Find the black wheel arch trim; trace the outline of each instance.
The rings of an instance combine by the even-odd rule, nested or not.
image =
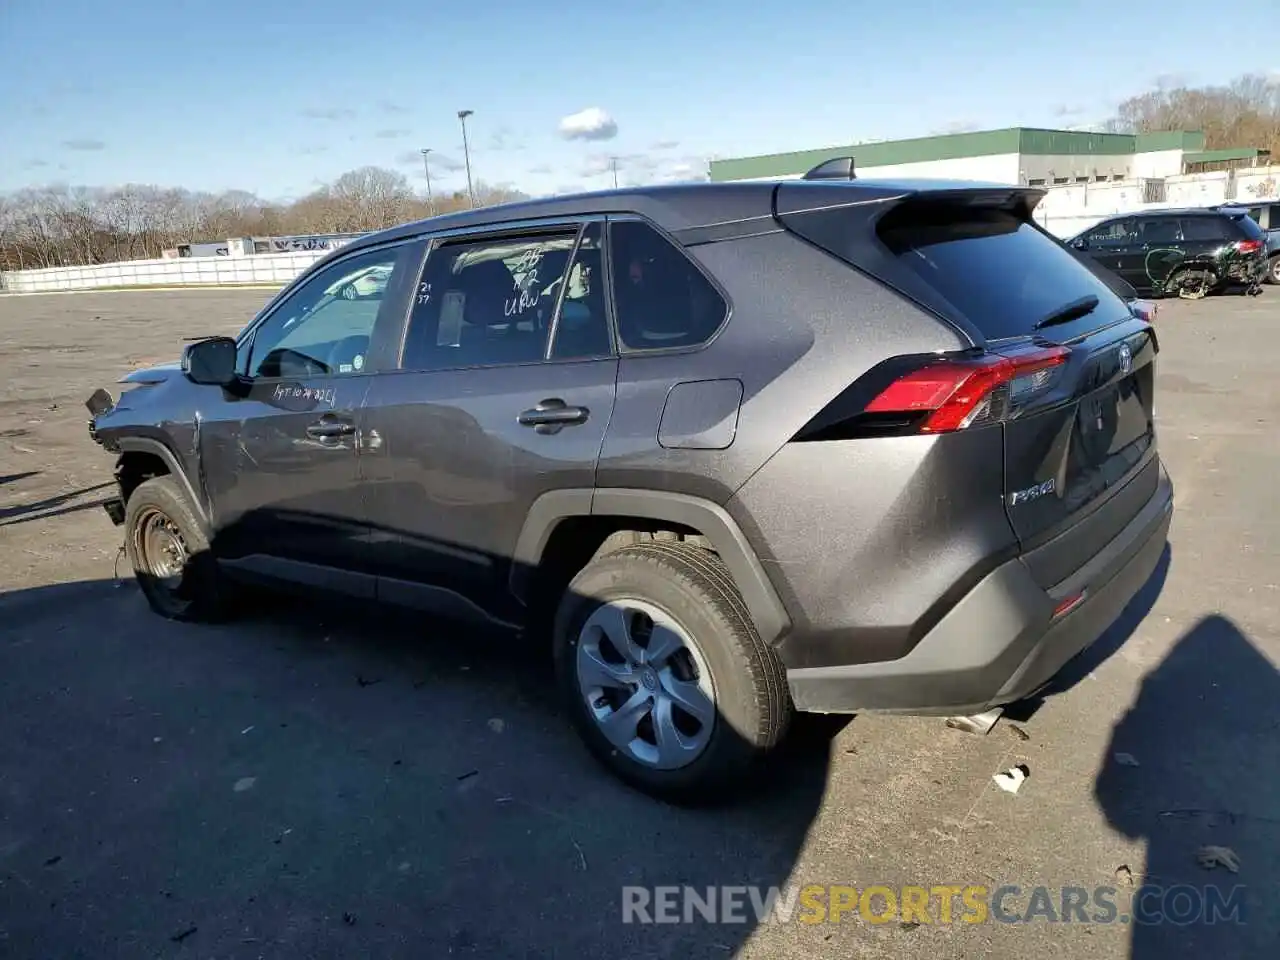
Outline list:
[[[527,606],[533,586],[533,574],[558,523],[571,517],[619,515],[669,522],[701,532],[731,572],[761,638],[768,643],[774,643],[791,628],[790,618],[764,568],[746,536],[724,508],[708,500],[684,494],[625,488],[551,490],[533,501],[515,547],[509,585],[514,596]]]
[[[193,511],[208,532],[210,523],[203,499],[198,495],[184,466],[179,458],[169,446],[159,440],[142,437],[121,437],[118,441],[118,447],[121,454],[132,453],[145,453],[154,455],[164,461],[170,472],[182,486],[190,501]]]

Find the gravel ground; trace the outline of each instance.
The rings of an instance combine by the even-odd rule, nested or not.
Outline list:
[[[671,810],[621,788],[591,763],[554,707],[546,662],[517,647],[421,617],[377,617],[286,600],[251,619],[216,628],[171,624],[150,615],[132,584],[112,581],[120,535],[96,505],[110,479],[110,462],[86,437],[82,399],[129,368],[175,358],[183,338],[235,331],[269,295],[267,291],[128,292],[0,298],[0,904],[0,955],[16,957],[773,957],[1275,957],[1280,925],[1280,715],[1280,530],[1273,484],[1280,475],[1280,387],[1273,371],[1280,332],[1280,290],[1162,306],[1158,412],[1161,449],[1176,487],[1177,506],[1168,559],[1128,612],[1049,697],[980,738],[946,729],[939,720],[871,717],[803,722],[767,787],[728,811]],[[691,885],[1017,885],[1004,910],[1025,914],[1042,884],[1060,908],[1061,887],[1117,886],[1117,923],[868,923],[847,913],[842,923],[622,924],[622,886]],[[1126,925],[1134,893],[1149,890],[1147,908],[1187,912],[1159,892],[1177,885],[1242,887],[1243,923]],[[1199,866],[1196,852],[1209,844],[1236,852],[1239,873]],[[1022,762],[1032,773],[1015,796],[996,789],[991,774]]]

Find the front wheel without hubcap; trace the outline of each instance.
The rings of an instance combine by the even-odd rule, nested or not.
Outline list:
[[[172,476],[160,476],[146,480],[130,493],[126,506],[125,525],[125,549],[142,592],[154,611],[170,619],[187,620],[218,620],[230,611],[230,595],[212,556],[207,536],[182,487]]]
[[[726,798],[782,739],[792,711],[784,670],[772,648],[760,639],[727,569],[716,554],[686,542],[655,541],[632,544],[598,556],[573,579],[559,604],[554,629],[557,676],[567,710],[593,755],[624,781],[656,797],[677,803],[704,804]]]

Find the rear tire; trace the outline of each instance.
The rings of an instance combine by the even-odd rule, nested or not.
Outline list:
[[[125,550],[143,594],[153,611],[170,620],[214,622],[223,619],[231,612],[231,592],[211,553],[208,538],[184,491],[172,476],[158,476],[145,481],[133,491],[127,502],[125,520]]]
[[[1176,270],[1170,275],[1166,284],[1166,291],[1184,300],[1196,300],[1205,298],[1218,284],[1218,277],[1212,270],[1192,267],[1184,267]]]
[[[553,632],[558,683],[569,715],[593,755],[623,781],[648,794],[675,803],[694,805],[716,802],[729,796],[784,737],[793,710],[784,671],[773,650],[759,638],[729,572],[717,555],[698,546],[677,540],[633,543],[596,557],[572,580],[559,605]],[[614,644],[614,625],[621,625],[622,641]],[[667,653],[680,644],[687,653]]]

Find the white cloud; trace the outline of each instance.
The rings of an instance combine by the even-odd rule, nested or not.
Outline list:
[[[591,107],[562,118],[559,124],[559,133],[563,138],[571,140],[602,141],[614,138],[618,132],[617,123],[608,113],[597,107]]]

